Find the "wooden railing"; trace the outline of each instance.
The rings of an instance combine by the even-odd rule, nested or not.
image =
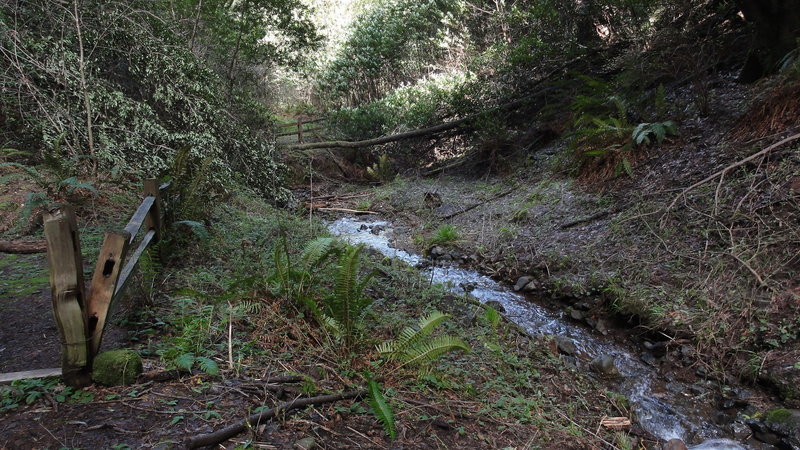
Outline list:
[[[169,184],[160,185],[154,180],[144,181],[144,198],[126,226],[121,230],[106,232],[87,293],[83,278],[83,266],[76,217],[71,206],[58,206],[44,214],[44,232],[47,245],[47,258],[49,264],[53,311],[61,339],[62,359],[61,375],[67,386],[82,387],[91,383],[92,363],[100,348],[107,318],[116,299],[120,297],[145,250],[162,239],[162,218],[161,193]],[[45,369],[33,371],[4,374],[0,381],[58,375],[59,369]],[[143,227],[143,235],[132,254],[128,258],[128,251],[133,245]]]
[[[306,136],[311,135],[317,140],[321,140],[321,131],[328,129],[323,123],[328,119],[324,118],[304,117],[298,117],[295,123],[290,123],[282,124],[278,126],[279,129],[292,127],[296,127],[296,130],[277,134],[276,137],[294,136],[298,136],[298,143],[304,143]],[[305,126],[310,124],[321,124],[311,128]]]

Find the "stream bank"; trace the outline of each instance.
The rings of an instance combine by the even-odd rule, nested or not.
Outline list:
[[[484,275],[458,265],[480,265],[478,257],[440,246],[432,246],[426,258],[401,249],[393,235],[392,224],[386,221],[343,218],[330,223],[329,231],[352,244],[364,244],[386,257],[401,260],[428,273],[432,283],[443,283],[454,293],[473,297],[499,311],[531,335],[551,335],[553,349],[567,364],[601,380],[612,390],[627,397],[634,418],[646,432],[671,445],[686,442],[696,449],[795,448],[799,443],[796,430],[770,420],[758,420],[757,408],[750,404],[754,397],[761,398],[762,393],[754,393],[753,388],[733,387],[706,379],[701,371],[673,370],[664,367],[661,361],[684,360],[691,366],[691,350],[686,340],[630,339],[630,330],[620,326],[612,317],[597,317],[601,301],[583,298],[565,309],[552,302],[545,305],[535,293],[543,288],[531,276],[522,276],[512,286],[504,286]]]

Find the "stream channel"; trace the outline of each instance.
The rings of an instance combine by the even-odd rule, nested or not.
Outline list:
[[[623,346],[589,329],[566,321],[560,312],[549,311],[509,288],[472,270],[451,266],[432,266],[419,270],[426,271],[433,283],[440,283],[455,293],[463,294],[467,285],[470,295],[481,302],[496,301],[505,309],[504,315],[532,335],[551,335],[569,338],[575,343],[581,360],[591,361],[597,357],[610,358],[620,374],[609,387],[627,397],[632,411],[642,428],[662,440],[680,439],[688,443],[701,442],[689,449],[746,449],[750,447],[728,439],[724,431],[704,418],[713,414],[713,395],[707,391],[694,393],[691,386],[684,386],[680,389],[670,389],[670,384],[661,379],[655,368],[647,365]],[[385,221],[364,221],[352,218],[343,218],[327,224],[332,234],[353,245],[363,244],[390,258],[402,260],[412,266],[419,266],[423,257],[395,248],[391,245],[392,229],[390,223]]]

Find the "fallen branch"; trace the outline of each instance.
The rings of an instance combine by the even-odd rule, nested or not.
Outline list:
[[[46,241],[12,241],[0,240],[0,253],[24,254],[43,253],[47,251]]]
[[[322,207],[317,208],[312,208],[321,211],[332,211],[345,212],[355,214],[367,214],[378,215],[378,212],[362,210],[356,210],[344,208]]]
[[[258,427],[260,423],[273,418],[280,414],[288,412],[292,410],[311,405],[316,405],[350,399],[354,399],[366,394],[366,390],[358,390],[337,394],[325,395],[316,397],[296,399],[288,402],[283,403],[275,407],[257,414],[253,414],[246,419],[215,432],[190,437],[184,440],[185,448],[192,449],[208,446],[215,445],[233,437],[251,427]]]
[[[675,197],[665,210],[665,214],[674,207],[681,198],[691,191],[704,184],[717,178],[722,177],[732,170],[758,158],[765,155],[776,148],[793,141],[800,139],[800,133],[788,137],[768,147],[722,169],[716,172],[702,180],[688,187]]]
[[[458,211],[447,215],[440,218],[440,219],[445,220],[450,219],[456,216],[467,212],[478,207],[487,203],[503,197],[513,192],[519,188],[519,186],[517,186],[493,197]]]
[[[616,214],[622,211],[632,204],[627,202],[625,205],[615,208],[597,212],[597,213],[559,225],[561,230],[568,229],[580,224],[593,222],[600,219],[610,215]]]

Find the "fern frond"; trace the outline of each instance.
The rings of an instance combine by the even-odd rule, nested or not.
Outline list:
[[[401,331],[400,336],[394,341],[388,344],[387,351],[382,353],[387,353],[390,360],[394,359],[407,348],[413,345],[429,335],[435,328],[450,316],[437,311],[435,311],[427,316],[420,319],[416,328],[412,327],[407,327]]]
[[[337,320],[330,316],[320,312],[320,320],[324,326],[330,330],[335,336],[341,338],[343,335],[343,328],[341,324]]]
[[[326,258],[327,259],[333,252],[333,247],[336,240],[333,238],[320,237],[309,242],[305,247],[301,255],[300,260],[303,266],[307,270],[312,270],[320,267]]]
[[[460,350],[469,352],[471,349],[464,341],[458,338],[450,336],[438,336],[405,350],[401,356],[402,363],[401,367],[406,366],[423,365],[434,361],[442,355],[451,351]]]
[[[197,357],[196,361],[200,370],[211,376],[215,376],[219,374],[219,367],[216,362],[206,357]]]
[[[355,291],[357,274],[360,264],[360,260],[359,256],[363,246],[358,246],[347,249],[340,258],[335,284],[335,295],[339,301],[346,300],[353,295]]]
[[[183,369],[187,371],[191,370],[195,363],[195,357],[190,353],[184,353],[179,356],[175,359],[175,363],[178,368]]]
[[[370,377],[368,377],[368,392],[369,396],[367,399],[368,404],[372,407],[373,414],[383,426],[388,436],[393,440],[396,438],[396,425],[393,411],[383,395],[380,385]]]

